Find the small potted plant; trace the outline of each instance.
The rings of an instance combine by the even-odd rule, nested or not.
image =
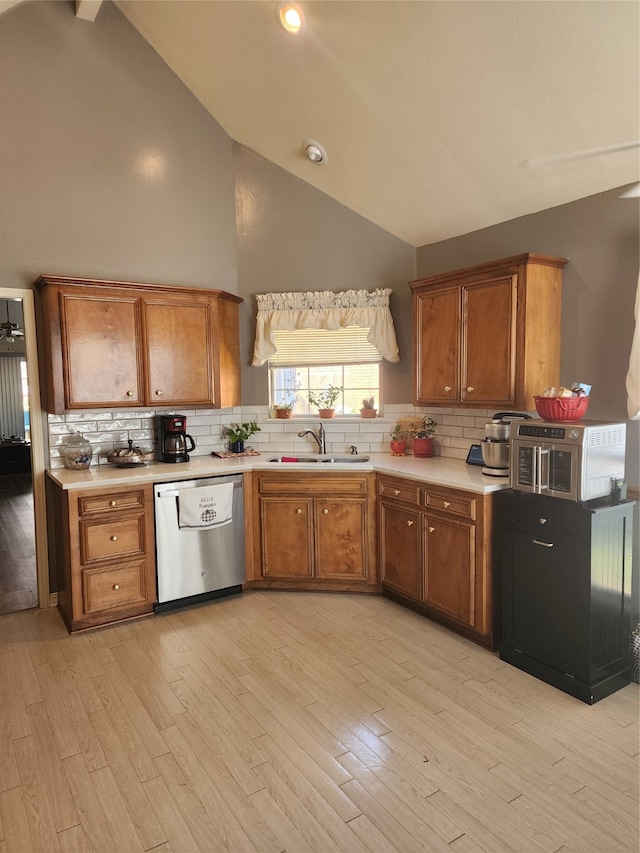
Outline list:
[[[377,411],[375,408],[375,398],[373,397],[362,399],[363,406],[360,410],[361,418],[375,418],[377,415]]]
[[[274,405],[274,409],[276,417],[282,419],[290,419],[293,414],[293,409],[297,399],[297,395],[291,396],[292,392],[288,391],[283,395],[283,400],[279,403]]]
[[[234,423],[227,427],[223,427],[221,431],[221,436],[228,439],[228,444],[229,450],[233,453],[244,453],[245,447],[245,441],[253,434],[262,430],[255,421],[240,423]]]
[[[335,414],[335,410],[333,405],[343,391],[343,387],[334,386],[330,384],[327,388],[317,391],[310,391],[308,398],[310,404],[318,408],[320,418],[333,418]]]
[[[434,447],[433,436],[438,423],[429,416],[425,416],[422,422],[422,426],[413,426],[410,432],[413,438],[413,448],[414,456],[421,458],[431,457],[434,456]]]
[[[406,432],[401,428],[400,424],[396,424],[395,428],[391,433],[390,447],[392,456],[404,456],[406,453]]]

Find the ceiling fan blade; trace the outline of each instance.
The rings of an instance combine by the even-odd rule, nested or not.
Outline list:
[[[631,141],[607,146],[580,150],[572,152],[544,157],[530,159],[523,162],[522,166],[528,168],[553,164],[571,160],[581,159],[613,153],[639,147],[640,141]]]

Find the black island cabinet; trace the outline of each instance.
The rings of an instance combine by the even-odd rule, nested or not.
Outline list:
[[[634,502],[594,506],[508,490],[500,494],[502,523],[501,582],[502,636],[498,647],[501,659],[561,690],[591,705],[629,684],[632,588],[635,589],[633,559]]]

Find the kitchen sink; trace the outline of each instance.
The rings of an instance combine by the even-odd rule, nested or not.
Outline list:
[[[291,454],[271,457],[266,460],[267,462],[280,463],[320,463],[325,464],[364,463],[369,461],[370,457],[357,455],[339,456],[327,456],[323,455],[313,456],[298,456]]]

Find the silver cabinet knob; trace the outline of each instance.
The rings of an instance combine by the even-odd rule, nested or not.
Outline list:
[[[133,397],[133,395],[134,395],[132,390],[128,390],[126,393],[126,396],[129,397]]]
[[[302,513],[302,509],[298,508],[297,510],[296,508],[296,514],[300,514]]]
[[[407,526],[409,527],[413,526],[414,523],[413,520],[408,520],[407,522]]]
[[[452,390],[452,386],[450,386],[448,385],[444,387],[445,392],[450,392]]]
[[[111,507],[115,507],[117,504],[115,500],[111,500],[109,504]]]
[[[155,393],[157,396],[161,396],[163,395],[163,391],[160,389],[156,389]]]
[[[114,584],[112,589],[116,591],[120,589],[120,585],[118,584]]]
[[[435,527],[431,526],[429,526],[428,529],[429,533],[431,533],[435,531]]]
[[[327,515],[329,512],[329,510],[325,508],[324,510],[323,508],[323,515]]]
[[[468,386],[466,389],[467,392],[472,392],[474,391],[474,387],[472,386]]]
[[[444,508],[448,508],[450,506],[450,502],[448,501],[443,501],[443,506]]]
[[[117,535],[113,535],[110,537],[111,541],[116,542],[118,539]]]

